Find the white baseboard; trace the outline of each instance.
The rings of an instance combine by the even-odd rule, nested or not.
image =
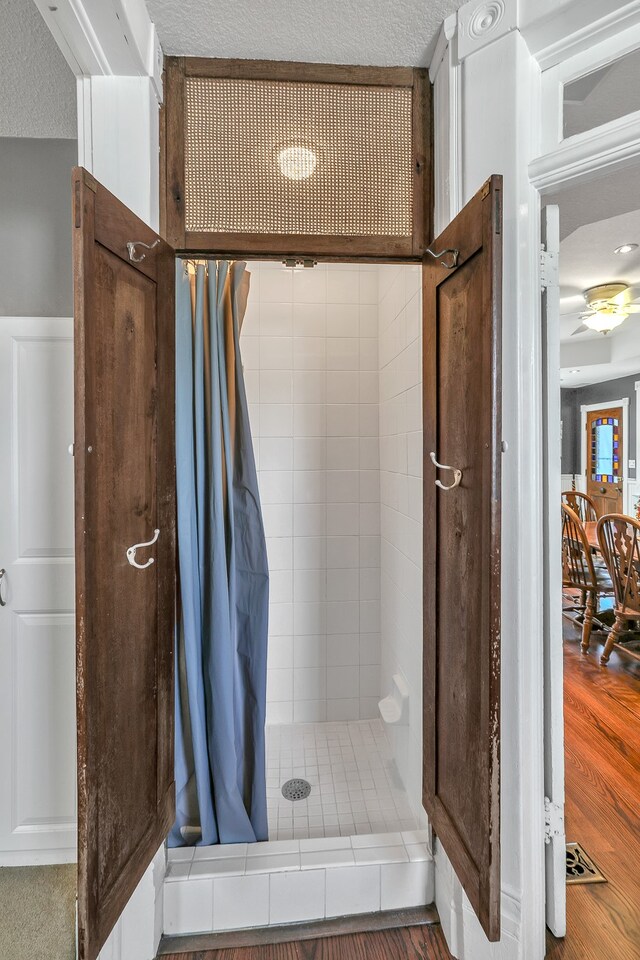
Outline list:
[[[26,851],[5,851],[0,854],[0,867],[38,866],[76,863],[77,857],[75,846],[67,849],[61,848]]]

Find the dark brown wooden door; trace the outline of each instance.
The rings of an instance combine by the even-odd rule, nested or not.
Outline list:
[[[423,270],[424,562],[424,804],[433,827],[490,941],[500,939],[499,700],[500,696],[500,472],[501,436],[500,367],[501,307],[501,178],[493,175],[433,244],[431,250],[456,250],[437,259],[425,258]],[[433,456],[443,468],[434,466]]]
[[[612,408],[586,411],[586,439],[587,461],[586,491],[594,501],[598,517],[611,513],[623,514],[623,464],[624,446],[623,425],[623,407]]]
[[[173,646],[175,575],[174,348],[174,251],[81,167],[73,172],[74,226],[76,590],[78,767],[78,931],[80,960],[94,960],[144,872],[174,820],[173,748]],[[126,552],[131,546],[152,540],[159,529],[156,543],[138,549],[133,559],[145,569],[132,566]],[[141,241],[150,247],[136,246],[130,253],[126,244]]]

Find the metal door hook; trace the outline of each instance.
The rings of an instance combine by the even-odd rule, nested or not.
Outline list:
[[[153,545],[158,539],[160,531],[159,529],[155,529],[153,538],[150,541],[138,543],[133,545],[127,549],[126,554],[127,559],[130,564],[138,569],[145,569],[155,562],[153,557],[152,557],[142,564],[138,563],[135,559],[137,549],[147,547]]]
[[[444,485],[438,478],[435,481],[436,486],[443,490],[452,490],[460,484],[462,477],[462,470],[446,465],[441,464],[437,461],[434,451],[429,454],[432,462],[438,469],[448,470],[454,472],[454,482],[449,485]]]
[[[146,257],[146,253],[136,254],[136,247],[143,247],[147,250],[152,250],[160,243],[160,239],[158,237],[151,245],[140,241],[134,242],[127,242],[127,248],[129,259],[133,262],[142,262]]]
[[[459,250],[455,248],[447,248],[437,252],[427,247],[426,252],[434,259],[439,260],[441,265],[448,269],[454,269],[458,264]],[[448,254],[451,254],[451,261],[447,262],[441,258]]]

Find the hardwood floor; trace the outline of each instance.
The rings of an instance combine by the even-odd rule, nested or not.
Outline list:
[[[567,886],[567,937],[561,940],[548,935],[547,960],[640,960],[640,661],[614,650],[608,666],[598,664],[602,646],[596,634],[592,637],[591,652],[585,656],[580,652],[578,631],[569,624],[565,626],[564,685],[565,690],[566,830],[567,842],[579,841],[607,878],[609,883]]]
[[[260,946],[231,948],[186,954],[180,953],[165,955],[164,960],[397,960],[402,957],[411,960],[451,960],[440,925],[432,924],[341,936]]]

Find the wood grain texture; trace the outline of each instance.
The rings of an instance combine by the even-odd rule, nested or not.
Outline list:
[[[434,190],[433,157],[432,90],[427,70],[415,70],[413,85],[412,120],[412,138],[414,146],[413,224],[412,255],[421,258],[432,234],[433,226],[433,200]]]
[[[94,960],[173,821],[173,634],[175,590],[175,477],[173,401],[174,338],[173,251],[163,242],[140,265],[129,262],[126,241],[153,241],[157,236],[80,167],[73,174],[74,216],[75,368],[76,630],[78,757],[78,935],[80,960]],[[156,562],[146,570],[135,570],[126,559],[127,547],[151,538],[156,527],[160,529],[160,539],[150,552]]]
[[[166,960],[347,960],[398,960],[403,957],[409,960],[452,960],[440,924],[435,924],[317,939],[298,942],[290,942],[249,947],[226,948],[219,950],[166,954]]]
[[[600,666],[598,650],[586,655],[580,653],[578,631],[568,623],[565,627],[564,684],[565,691],[566,825],[567,842],[579,841],[608,879],[606,884],[570,885],[567,889],[567,936],[562,939],[547,936],[547,959],[556,960],[637,960],[640,955],[640,874],[637,866],[640,859],[640,743],[638,737],[640,714],[640,663],[615,650],[607,667]]]
[[[318,939],[322,937],[339,936],[392,929],[400,927],[421,926],[440,922],[435,905],[423,906],[361,914],[297,923],[215,933],[174,936],[163,936],[158,951],[158,957],[175,953],[194,953],[233,948],[261,946],[272,944]]]
[[[284,62],[199,58],[165,57],[164,98],[161,120],[160,189],[161,229],[168,242],[181,253],[208,253],[218,256],[278,258],[289,256],[303,256],[320,259],[374,262],[419,262],[432,232],[433,188],[432,133],[432,90],[427,71],[421,69]],[[185,218],[185,81],[187,77],[205,77],[374,86],[408,87],[412,89],[413,193],[413,228],[411,236],[401,237],[301,235],[296,234],[219,233],[186,231]]]
[[[396,86],[412,87],[414,80],[414,70],[409,67],[386,67],[285,61],[184,57],[185,76],[226,78],[232,79],[273,80],[283,81],[359,85]]]
[[[284,257],[302,256],[333,261],[342,259],[348,262],[373,261],[381,262],[406,261],[420,262],[421,254],[413,255],[413,238],[357,236],[331,236],[291,234],[219,233],[186,232],[184,244],[187,253],[200,254],[213,251],[220,257],[222,251],[234,258],[259,255],[264,259],[280,259]]]
[[[500,649],[500,481],[501,435],[500,369],[501,313],[501,177],[492,177],[433,244],[433,249],[458,249],[458,265],[451,270],[427,256],[423,269],[423,346],[424,674],[423,801],[432,824],[490,940],[500,939],[499,755]],[[440,463],[462,469],[461,485],[449,490],[437,489],[435,481],[451,484],[454,473],[436,468],[430,460],[432,451]]]
[[[164,221],[161,225],[162,234],[170,245],[181,252],[185,248],[185,145],[184,58],[165,57],[164,92],[164,101],[162,109],[161,124],[164,130],[163,149],[160,158],[160,209]]]

